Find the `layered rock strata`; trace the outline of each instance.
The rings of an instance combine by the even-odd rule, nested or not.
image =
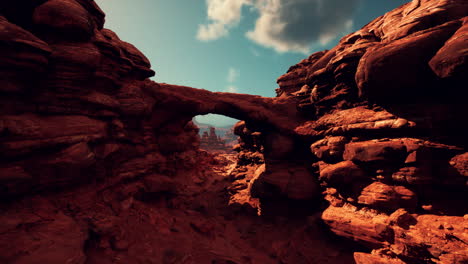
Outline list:
[[[257,263],[298,262],[302,255],[319,263],[334,261],[338,263],[351,259],[351,252],[321,231],[318,222],[303,218],[294,223],[275,219],[263,219],[249,212],[238,215],[236,206],[230,207],[227,189],[234,190],[229,181],[230,158],[217,157],[199,149],[198,129],[191,121],[193,116],[211,112],[271,125],[276,130],[292,132],[296,123],[278,113],[296,113],[295,105],[288,103],[291,99],[280,100],[248,95],[226,94],[152,82],[147,78],[154,75],[147,58],[132,45],[123,41],[113,32],[104,28],[104,15],[93,0],[67,0],[33,1],[23,0],[0,3],[0,216],[0,263]],[[306,245],[312,245],[322,240],[324,247],[311,252]],[[267,233],[269,243],[262,242]],[[327,252],[320,256],[317,251]]]
[[[467,180],[464,168],[466,161],[466,127],[462,125],[466,120],[467,105],[464,98],[457,96],[467,85],[467,28],[468,3],[464,1],[412,1],[374,20],[356,32],[344,37],[337,46],[328,51],[315,53],[295,66],[278,79],[278,93],[283,97],[294,97],[301,101],[298,105],[304,115],[311,119],[295,129],[298,134],[312,141],[311,150],[314,156],[314,165],[326,199],[330,204],[322,215],[322,220],[338,235],[348,238],[375,250],[367,253],[355,253],[356,263],[465,263],[468,259],[466,231],[468,227],[467,216],[468,201],[466,196]]]
[[[205,131],[200,138],[200,148],[211,152],[220,153],[228,153],[232,151],[232,147],[226,145],[226,141],[221,137],[216,134],[216,128],[214,127],[209,127],[209,131]]]
[[[278,98],[270,98],[248,95],[221,93],[150,81],[154,73],[147,58],[132,45],[121,40],[112,31],[103,28],[105,15],[92,0],[3,1],[0,5],[0,187],[1,204],[0,263],[351,263],[351,252],[356,263],[467,263],[467,156],[466,99],[462,95],[467,82],[467,1],[449,1],[415,0],[376,19],[356,32],[344,37],[334,49],[313,54],[279,78]],[[237,166],[226,169],[229,161],[199,150],[198,130],[191,121],[194,116],[208,113],[220,114],[243,120],[234,128],[241,141],[235,149],[239,152]]]

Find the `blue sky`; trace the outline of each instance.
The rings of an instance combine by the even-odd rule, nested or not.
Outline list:
[[[116,32],[122,40],[132,43],[148,57],[156,74],[154,81],[190,86],[215,91],[226,91],[275,97],[276,79],[289,68],[313,52],[333,47],[341,37],[360,28],[375,18],[407,2],[403,0],[174,0],[95,0],[106,14],[106,27]],[[234,120],[212,115],[196,119],[201,122],[222,125],[232,124]]]

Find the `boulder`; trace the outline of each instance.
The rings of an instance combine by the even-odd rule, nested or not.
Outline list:
[[[406,147],[402,141],[398,140],[388,140],[384,141],[376,140],[370,140],[372,141],[352,142],[347,144],[343,155],[343,159],[352,161],[356,163],[378,163],[387,164],[385,163],[396,164],[403,163],[406,158],[407,152]]]
[[[466,42],[468,42],[468,18],[463,19],[463,25],[454,34],[435,55],[430,61],[429,64],[432,70],[441,78],[448,78],[460,82],[460,85],[467,80],[466,74],[464,73],[468,72],[468,52],[466,49]]]
[[[393,230],[386,223],[388,215],[369,210],[364,208],[360,210],[354,206],[347,204],[341,207],[329,206],[322,214],[323,221],[330,227],[331,231],[340,236],[342,236],[371,247],[376,248],[383,246],[387,240],[393,238]]]
[[[317,181],[313,176],[310,169],[293,163],[267,163],[265,171],[260,175],[256,181],[255,188],[263,190],[251,190],[255,193],[260,194],[253,196],[262,198],[268,196],[273,197],[282,196],[298,200],[307,200],[316,197],[319,193],[319,187]]]
[[[320,180],[324,181],[328,184],[332,186],[345,186],[356,182],[363,179],[369,178],[368,174],[361,168],[351,161],[343,161],[338,163],[327,166],[323,169],[320,170]]]
[[[403,186],[390,186],[386,184],[379,182],[374,182],[362,190],[361,194],[358,198],[358,203],[366,205],[370,207],[385,211],[388,210],[395,210],[399,208],[404,208],[412,210],[416,209],[417,203],[417,198],[416,194],[412,191]]]
[[[450,160],[450,165],[457,170],[459,174],[463,176],[468,177],[468,152],[461,154],[454,157]]]
[[[434,86],[437,80],[436,76],[429,67],[428,64],[432,57],[456,31],[460,26],[460,21],[455,21],[422,31],[412,35],[390,42],[379,44],[368,50],[359,63],[356,75],[356,83],[359,87],[360,95],[373,101],[388,104],[423,102],[429,100],[434,100],[438,95],[445,94]]]
[[[312,153],[318,158],[326,162],[334,163],[334,162],[342,160],[344,149],[345,151],[345,146],[349,141],[349,139],[345,137],[339,136],[337,137],[327,137],[312,144],[310,148]]]
[[[75,0],[50,0],[39,6],[35,10],[33,14],[33,22],[41,31],[55,34],[59,34],[63,38],[74,40],[81,40],[85,41],[90,39],[94,33],[94,30],[96,26],[94,23],[90,23],[92,20],[87,10]]]

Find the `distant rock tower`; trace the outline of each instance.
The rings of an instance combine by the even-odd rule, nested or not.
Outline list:
[[[201,148],[209,151],[224,152],[229,151],[230,148],[226,145],[224,140],[216,134],[216,129],[213,127],[209,127],[209,132],[207,131],[203,132],[201,139],[201,143],[200,146]]]

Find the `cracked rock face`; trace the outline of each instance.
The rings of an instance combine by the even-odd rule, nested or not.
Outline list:
[[[467,172],[467,103],[463,95],[467,82],[467,28],[468,2],[456,0],[414,0],[374,20],[356,32],[344,37],[333,49],[312,54],[279,78],[276,98],[227,93],[216,93],[189,87],[154,82],[148,79],[155,74],[147,58],[135,47],[104,27],[104,14],[93,0],[23,0],[0,2],[0,254],[1,263],[353,263],[458,263],[468,263]],[[235,165],[233,156],[214,156],[199,149],[198,128],[191,121],[194,116],[209,113],[221,114],[242,120],[233,128],[239,138]]]
[[[321,185],[327,190],[323,193],[330,204],[321,217],[334,233],[365,245],[374,251],[354,254],[356,263],[463,263],[468,261],[466,234],[457,230],[466,230],[468,222],[466,216],[468,206],[465,168],[466,152],[466,128],[460,124],[466,121],[466,100],[457,96],[466,86],[467,53],[466,30],[468,3],[464,1],[419,1],[415,0],[376,19],[358,31],[343,38],[336,47],[328,51],[315,53],[295,66],[278,79],[278,93],[284,97],[294,97],[301,101],[298,106],[311,120],[301,124],[295,131],[303,137],[313,139],[311,150],[315,157],[315,166]],[[451,226],[450,232],[442,225],[435,227],[439,221]]]

